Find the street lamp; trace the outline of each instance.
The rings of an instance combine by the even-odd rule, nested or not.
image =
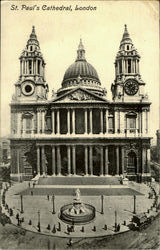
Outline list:
[[[133,213],[136,214],[136,195],[134,195],[134,209]]]
[[[115,211],[115,232],[117,229],[117,211]]]
[[[103,194],[102,196],[101,194],[101,214],[104,214],[103,204],[104,198]]]
[[[40,210],[38,210],[38,223],[37,228],[38,226],[38,232],[41,232],[40,219]]]
[[[52,213],[53,214],[55,214],[56,213],[55,208],[55,195],[52,195],[53,208]]]
[[[21,203],[21,213],[24,213],[23,206],[23,197],[24,196],[20,195]]]

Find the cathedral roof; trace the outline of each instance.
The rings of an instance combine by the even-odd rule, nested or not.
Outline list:
[[[81,77],[89,78],[94,79],[98,81],[99,81],[99,78],[97,73],[94,67],[85,60],[76,60],[73,64],[69,66],[69,67],[66,71],[64,75],[63,82],[69,79],[74,79],[80,76]]]
[[[94,79],[100,83],[100,82],[96,69],[90,64],[86,61],[85,56],[85,51],[84,47],[82,43],[82,42],[81,38],[80,41],[77,52],[77,57],[75,62],[71,65],[69,67],[66,71],[64,75],[64,76],[62,84],[68,80],[73,79],[77,79],[77,77],[85,78]]]
[[[72,65],[69,66],[64,75],[62,83],[62,88],[57,92],[63,92],[67,90],[69,90],[75,87],[80,86],[90,90],[92,89],[95,93],[97,93],[101,95],[103,95],[104,89],[101,88],[101,84],[96,70],[90,63],[88,63],[85,57],[85,50],[81,38],[80,41],[77,52],[77,57],[75,61]]]

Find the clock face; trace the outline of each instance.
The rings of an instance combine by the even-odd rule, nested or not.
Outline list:
[[[130,80],[126,81],[124,88],[126,94],[131,95],[135,95],[138,91],[139,87],[137,82],[134,80]]]
[[[32,81],[24,81],[22,87],[22,93],[27,96],[29,96],[33,94],[34,93],[34,89],[35,89],[34,85]]]

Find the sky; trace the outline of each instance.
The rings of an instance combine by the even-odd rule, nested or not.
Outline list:
[[[46,80],[49,86],[50,96],[53,88],[56,92],[61,86],[64,74],[66,70],[76,59],[76,51],[81,37],[86,51],[86,60],[93,65],[98,73],[102,86],[107,89],[107,97],[111,101],[111,93],[110,89],[115,77],[114,62],[116,54],[118,51],[124,30],[124,24],[127,24],[128,29],[131,38],[141,57],[140,66],[140,73],[143,80],[146,84],[146,90],[152,103],[151,108],[151,131],[154,138],[158,127],[158,118],[160,110],[159,103],[159,10],[158,1],[136,1],[132,0],[124,1],[60,1],[3,1],[1,5],[1,13],[2,17],[1,28],[1,136],[5,136],[10,134],[10,104],[12,96],[14,93],[14,85],[18,80],[20,69],[19,57],[26,44],[32,29],[32,25],[35,25],[36,32],[40,45],[41,51],[44,57],[46,64]],[[53,6],[72,6],[72,11],[64,11],[42,10],[42,5]],[[81,6],[96,6],[96,11],[74,11],[76,5]],[[21,10],[22,4],[31,7],[35,5],[40,10]],[[18,10],[11,10],[13,4],[18,6]]]

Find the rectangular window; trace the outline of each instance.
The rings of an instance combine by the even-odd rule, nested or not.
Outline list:
[[[114,132],[114,128],[113,125],[114,127],[113,117],[109,117],[108,120],[108,131],[109,133],[113,133]]]
[[[38,74],[40,74],[40,60],[38,60]]]
[[[131,73],[131,59],[128,59],[128,73]]]
[[[26,133],[31,133],[31,128],[32,122],[31,118],[26,118]]]
[[[122,73],[122,60],[120,60],[119,63],[119,73]]]
[[[136,118],[134,117],[130,118],[132,117],[128,118],[127,119],[127,127],[130,133],[134,133],[136,130]]]
[[[29,60],[29,74],[32,74],[32,62],[33,61]]]

